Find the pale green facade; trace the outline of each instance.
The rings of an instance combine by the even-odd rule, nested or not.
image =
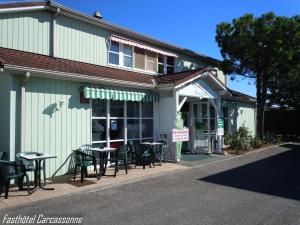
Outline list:
[[[71,154],[73,150],[84,144],[90,143],[91,139],[90,135],[91,133],[91,108],[89,104],[79,104],[81,84],[77,82],[40,78],[30,78],[26,84],[25,141],[24,151],[37,151],[45,153],[49,153],[57,156],[56,160],[49,160],[50,166],[48,167],[57,169],[64,165],[57,174],[61,174],[67,172],[69,168],[69,161],[65,164],[65,162]],[[60,100],[63,100],[67,103],[57,112],[56,105]],[[54,173],[53,169],[51,172]]]
[[[71,169],[70,158],[72,151],[82,145],[91,143],[91,104],[80,104],[80,89],[85,83],[72,81],[44,78],[33,76],[26,81],[17,74],[13,74],[6,72],[0,72],[0,104],[2,108],[0,112],[0,148],[10,153],[10,159],[14,160],[15,153],[22,151],[35,151],[57,155],[56,159],[49,159],[47,176],[64,174]],[[39,11],[6,13],[0,13],[0,47],[13,49],[35,53],[104,66],[108,66],[108,49],[111,32],[99,26],[60,14],[56,15],[52,12],[43,10]],[[208,62],[199,57],[195,57],[166,48],[179,56],[175,61],[175,72],[194,69],[204,66],[209,66]],[[238,126],[252,117],[252,111],[244,110],[244,114],[236,120]],[[160,125],[155,119],[155,131],[158,136],[159,128],[164,127],[164,123],[172,124],[172,121],[162,120]],[[218,78],[226,85],[226,76],[218,69]],[[61,109],[57,111],[56,106],[62,99],[66,102]],[[162,109],[165,100],[161,100],[159,110],[162,112],[169,109]],[[24,99],[21,99],[21,90],[25,91]],[[21,129],[23,133],[23,143],[21,143]],[[22,106],[21,101],[24,105],[22,122]],[[173,107],[176,112],[175,102]],[[253,125],[250,130],[255,130]]]
[[[0,14],[0,28],[1,32],[0,37],[0,47],[8,48],[31,52],[46,55],[50,55],[52,50],[52,40],[51,31],[52,17],[53,17],[52,13],[45,11],[38,11],[34,12],[28,12],[8,13],[4,13]]]
[[[99,27],[87,23],[63,16],[57,16],[57,37],[57,57],[73,60],[94,64],[105,66],[107,65],[107,56],[109,32]]]

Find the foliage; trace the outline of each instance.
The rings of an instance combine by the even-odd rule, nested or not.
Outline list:
[[[277,144],[281,142],[281,140],[280,136],[276,136],[276,134],[271,132],[267,132],[264,137],[263,139],[263,143],[266,144]]]
[[[268,103],[267,103],[269,107],[275,106],[279,107],[283,109],[294,109],[299,110],[300,108],[300,91],[299,93],[300,87],[300,67],[298,70],[293,73],[286,74],[286,75],[279,78],[274,79],[273,82],[271,79],[269,86],[269,91],[267,96],[268,100]]]
[[[228,143],[229,144],[231,149],[236,150],[246,150],[251,148],[251,143],[252,137],[250,132],[248,128],[244,126],[243,126],[239,128],[239,130],[231,135],[228,135],[227,139]]]
[[[262,141],[258,136],[252,136],[251,133],[248,128],[243,125],[244,126],[240,127],[238,131],[232,134],[226,134],[224,137],[224,144],[229,146],[230,149],[239,151],[246,150],[254,149],[262,147],[265,144],[277,144],[281,142],[280,138],[273,133],[267,132]]]
[[[257,136],[256,136],[252,138],[250,144],[252,149],[253,148],[254,149],[262,147],[263,143],[263,141]]]
[[[290,92],[284,93],[279,93],[281,88],[291,88],[291,94],[295,92],[289,77],[299,77],[300,59],[300,17],[296,16],[291,18],[277,16],[273,13],[267,13],[259,17],[255,18],[250,14],[246,14],[238,19],[234,19],[231,23],[221,23],[217,25],[216,36],[216,40],[220,48],[223,59],[222,68],[226,74],[241,75],[245,77],[256,79],[257,107],[257,130],[258,136],[262,138],[264,129],[263,123],[264,113],[264,109],[268,96],[271,103],[282,104],[279,100],[282,98],[287,98],[290,94]],[[284,104],[291,104],[294,100],[284,101]],[[266,95],[270,93],[273,95]],[[280,85],[278,84],[278,78]]]

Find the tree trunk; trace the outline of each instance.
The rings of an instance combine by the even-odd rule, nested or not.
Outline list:
[[[260,138],[262,139],[264,135],[264,111],[266,100],[266,89],[265,84],[266,86],[266,81],[262,75],[258,75],[257,78],[257,107],[256,126],[256,135]]]

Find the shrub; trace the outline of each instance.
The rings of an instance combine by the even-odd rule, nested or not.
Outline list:
[[[260,148],[263,144],[262,140],[258,137],[256,136],[251,139],[251,143],[249,144],[251,144],[251,148]]]
[[[224,138],[224,143],[225,145],[229,145],[230,147],[232,140],[232,135],[228,133],[225,133]]]
[[[252,137],[250,132],[248,128],[244,126],[241,126],[238,131],[231,135],[227,139],[229,142],[230,148],[236,150],[246,150],[251,148],[251,143]]]

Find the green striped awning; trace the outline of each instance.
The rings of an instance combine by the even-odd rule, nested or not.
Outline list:
[[[141,92],[128,91],[120,90],[114,90],[101,88],[85,87],[83,88],[84,96],[85,98],[90,99],[105,99],[127,101],[139,101],[148,102],[159,101],[159,95],[157,94]]]

